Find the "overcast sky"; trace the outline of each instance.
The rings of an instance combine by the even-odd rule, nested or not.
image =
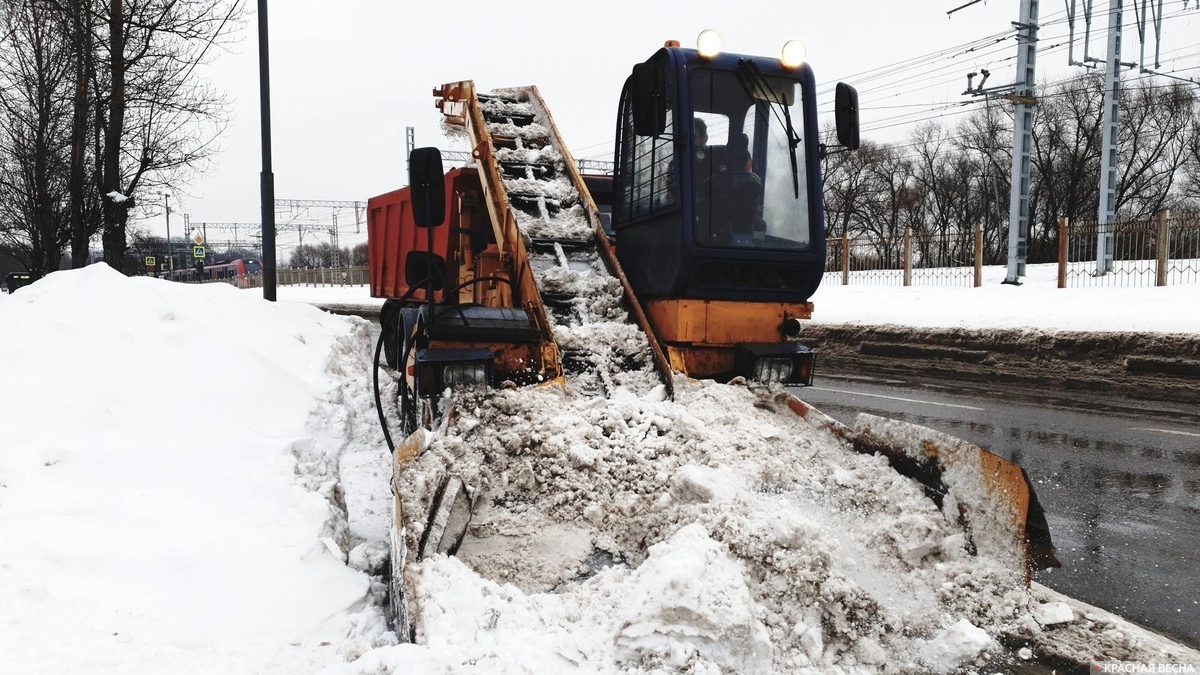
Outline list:
[[[1017,43],[1011,38],[963,55],[962,50],[904,65],[901,73],[871,80],[865,73],[1007,32],[1018,17],[1019,0],[988,0],[946,16],[967,0],[818,2],[632,2],[621,0],[566,7],[560,2],[531,0],[518,12],[471,0],[450,5],[397,3],[380,0],[343,0],[333,12],[329,3],[310,0],[275,1],[269,6],[273,156],[277,199],[364,200],[405,184],[405,127],[414,127],[417,145],[437,145],[449,150],[431,92],[442,83],[472,78],[482,92],[506,86],[537,85],[575,157],[610,159],[617,98],[632,65],[647,58],[669,38],[691,47],[700,31],[712,27],[722,32],[726,51],[774,56],[789,38],[805,41],[824,105],[827,91],[841,78],[859,86],[865,137],[884,141],[903,138],[912,120],[947,113],[930,106],[965,101],[966,73],[982,67],[992,71],[988,86],[1012,82]],[[248,0],[250,13],[232,52],[221,54],[205,74],[232,99],[233,120],[220,142],[222,149],[208,172],[187,186],[176,186],[175,214],[189,214],[193,222],[258,222],[261,161],[256,0]],[[1048,48],[1065,40],[1067,30],[1061,5],[1042,3],[1043,43]],[[1063,49],[1039,57],[1039,73],[1070,72]],[[143,221],[154,233],[164,232],[161,212]],[[1181,33],[1189,16],[1177,22]]]

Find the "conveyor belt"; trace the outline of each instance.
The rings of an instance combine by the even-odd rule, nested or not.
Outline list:
[[[598,212],[534,87],[501,90],[477,95],[471,82],[460,82],[435,91],[442,99],[439,104],[451,123],[464,125],[470,135],[478,168],[490,200],[489,208],[500,246],[515,258],[518,269],[524,256],[539,298],[523,298],[526,307],[543,311],[570,385],[585,395],[610,395],[618,386],[641,393],[663,382],[672,390],[670,370],[662,353],[647,332],[648,326],[598,226]],[[506,232],[509,213],[516,233]],[[505,241],[515,235],[522,241]]]

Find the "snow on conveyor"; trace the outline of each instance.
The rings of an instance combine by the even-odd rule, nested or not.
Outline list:
[[[497,162],[526,167],[522,175],[502,179],[511,203],[526,206],[514,209],[519,229],[526,240],[538,288],[546,302],[556,344],[562,351],[569,371],[572,359],[588,362],[587,372],[576,372],[570,384],[584,391],[610,391],[619,386],[644,394],[659,383],[649,342],[636,323],[629,321],[620,281],[609,273],[595,248],[594,231],[585,214],[583,201],[567,176],[568,167],[562,152],[554,146],[554,135],[546,125],[546,113],[529,101],[529,93],[522,89],[501,89],[481,98],[489,135],[510,139],[515,147],[497,149]],[[552,298],[567,298],[567,307],[556,307]],[[513,120],[527,122],[518,126]]]

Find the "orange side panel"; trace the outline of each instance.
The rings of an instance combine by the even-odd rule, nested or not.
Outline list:
[[[645,303],[646,313],[659,339],[670,344],[728,346],[743,342],[778,342],[784,339],[780,332],[780,326],[786,318],[806,319],[811,317],[812,303],[780,303],[677,299],[673,300],[652,300]]]
[[[410,291],[405,279],[404,261],[411,251],[425,251],[429,249],[429,230],[416,227],[412,212],[411,190],[407,187],[368,199],[367,211],[369,275],[372,298],[400,298]],[[446,219],[442,225],[433,229],[433,251],[445,260],[447,274],[446,287],[454,286],[457,278],[454,256],[449,252],[450,231],[458,225],[459,194],[467,190],[478,190],[478,180],[473,170],[455,169],[446,173]],[[418,288],[409,297],[416,302],[426,300],[424,289]],[[434,292],[434,302],[442,301],[443,290]]]

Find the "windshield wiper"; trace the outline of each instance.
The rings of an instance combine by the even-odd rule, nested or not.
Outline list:
[[[768,103],[768,107],[784,127],[788,138],[794,193],[795,198],[799,199],[798,160],[796,154],[796,150],[802,140],[795,130],[790,114],[790,106],[776,94],[755,62],[745,59],[740,59],[739,64],[758,90],[762,92]],[[752,101],[757,99],[752,89],[742,78],[739,73],[738,80]],[[782,118],[777,110],[772,104],[778,104],[783,112]]]

